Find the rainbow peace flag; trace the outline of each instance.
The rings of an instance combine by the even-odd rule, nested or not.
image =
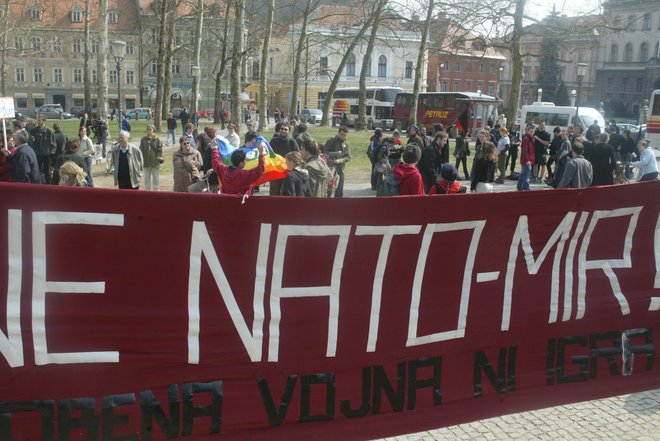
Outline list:
[[[269,143],[262,136],[258,136],[253,147],[246,147],[237,149],[231,145],[227,139],[217,134],[215,139],[222,162],[227,165],[231,166],[231,154],[236,150],[244,150],[246,154],[245,170],[253,169],[258,167],[258,157],[259,153],[257,147],[261,143],[263,143],[266,151],[265,156],[265,172],[260,178],[251,184],[251,187],[256,187],[267,182],[277,179],[283,179],[289,172],[287,167],[285,158],[275,153]]]

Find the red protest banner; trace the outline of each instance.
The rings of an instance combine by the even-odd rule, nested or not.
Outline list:
[[[660,369],[654,358],[660,318],[660,197],[659,182],[591,189],[491,194],[333,200],[257,197],[242,205],[239,198],[214,196],[0,184],[0,288],[0,440],[106,439],[142,440],[186,437],[190,439],[365,439],[445,426],[512,412],[660,387]]]

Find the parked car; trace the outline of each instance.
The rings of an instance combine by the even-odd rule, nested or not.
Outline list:
[[[301,122],[316,124],[321,122],[323,116],[323,112],[318,109],[305,109],[300,113],[300,118]]]
[[[622,123],[617,123],[617,127],[618,127],[621,133],[625,130],[629,130],[633,133],[637,133],[639,130],[639,126],[635,125],[636,124]]]
[[[213,119],[215,114],[214,109],[212,108],[208,108],[204,109],[197,110],[197,114],[199,118],[204,118]]]
[[[65,112],[60,104],[45,104],[35,108],[33,112],[35,117],[41,116],[52,119],[68,119],[72,118],[71,113]]]
[[[145,108],[143,107],[141,108],[137,108],[126,112],[126,118],[130,120],[146,120],[149,116],[149,108]]]
[[[84,106],[72,106],[69,112],[73,115],[71,116],[79,118],[83,116],[85,112],[85,110]]]

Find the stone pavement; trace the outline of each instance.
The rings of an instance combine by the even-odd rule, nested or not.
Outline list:
[[[387,441],[446,441],[483,440],[506,441],[514,440],[523,441],[539,441],[543,440],[556,441],[596,440],[601,441],[660,441],[660,389],[649,391],[578,403],[509,415],[428,431],[388,438]]]

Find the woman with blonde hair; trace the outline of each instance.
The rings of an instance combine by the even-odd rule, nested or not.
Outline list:
[[[87,135],[87,130],[86,126],[81,126],[79,129],[80,153],[83,158],[85,162],[85,169],[87,176],[87,180],[90,187],[93,187],[92,167],[93,161],[93,156],[95,155],[95,151],[93,142]]]
[[[309,181],[309,172],[302,167],[302,157],[299,151],[291,151],[285,155],[287,167],[290,171],[284,180],[281,191],[283,196],[312,196]]]
[[[496,166],[498,162],[498,157],[495,145],[491,141],[486,141],[482,144],[479,156],[476,158],[474,166],[474,176],[471,182],[471,192],[492,192],[492,184],[494,181]]]
[[[86,178],[88,176],[82,168],[72,161],[65,161],[59,169],[59,185],[64,186],[69,186],[86,187],[88,186]]]

